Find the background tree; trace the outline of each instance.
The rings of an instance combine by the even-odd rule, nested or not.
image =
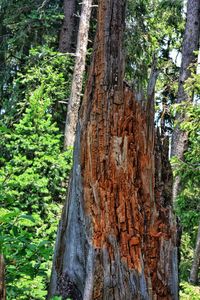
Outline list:
[[[29,58],[29,50],[43,44],[47,47],[56,49],[58,41],[58,31],[60,27],[62,18],[62,13],[59,7],[59,1],[47,1],[45,6],[42,8],[43,0],[33,1],[32,0],[26,1],[7,1],[1,0],[0,8],[2,33],[1,40],[1,68],[0,72],[1,76],[0,88],[1,114],[1,118],[5,117],[4,122],[9,122],[9,116],[14,122],[14,117],[18,118],[17,109],[17,103],[22,102],[23,96],[23,87],[16,84],[15,79],[17,78],[17,74],[26,64]]]
[[[189,168],[193,169],[194,173],[199,173],[191,163],[190,159],[191,159],[190,151],[192,150],[194,155],[194,148],[195,141],[188,136],[189,132],[195,132],[195,130],[190,131],[186,130],[188,121],[188,115],[191,119],[191,112],[195,110],[189,106],[186,102],[192,102],[194,97],[195,93],[189,93],[186,88],[186,81],[196,72],[197,54],[199,48],[200,26],[200,1],[188,1],[187,6],[187,17],[182,49],[182,60],[179,78],[178,93],[176,101],[178,109],[175,118],[175,127],[172,138],[172,148],[171,155],[174,156],[174,168],[184,169],[183,165],[189,163]],[[191,204],[187,204],[187,196],[185,197],[185,201],[181,201],[182,196],[192,190],[191,188],[187,189],[186,186],[190,186],[192,178],[193,191],[196,187],[196,180],[193,175],[190,179],[187,176],[188,171],[185,172],[187,173],[183,175],[177,172],[174,180],[173,189],[173,198],[175,202],[180,194],[179,204],[183,204],[191,208]],[[196,249],[190,275],[191,281],[197,283],[199,263],[199,253],[198,248],[199,239],[197,234]],[[199,211],[195,209],[190,216],[195,215],[199,215]],[[195,197],[193,192],[192,203],[195,203]],[[184,177],[188,178],[188,182],[185,185],[185,181]],[[185,110],[189,108],[189,113]],[[188,210],[184,213],[189,214]],[[198,141],[198,132],[196,136]],[[197,184],[197,191],[199,188]],[[198,220],[196,224],[198,227]],[[180,109],[181,105],[183,109]],[[182,215],[180,219],[183,219]]]
[[[64,20],[61,29],[59,40],[59,51],[66,53],[67,52],[71,53],[75,53],[76,51],[77,37],[79,21],[79,4],[77,0],[65,0],[63,1],[64,13]]]
[[[199,224],[197,237],[195,250],[194,253],[194,257],[191,270],[190,275],[190,282],[194,284],[198,284],[198,274],[200,262],[200,224]]]
[[[191,74],[191,68],[196,68],[197,56],[195,52],[199,50],[200,24],[200,0],[193,0],[187,2],[187,18],[184,36],[182,50],[182,60],[179,78],[178,93],[176,101],[177,104],[183,103],[187,101],[192,101],[192,98],[190,98],[184,87],[184,85]],[[187,132],[180,129],[180,124],[184,119],[184,114],[177,113],[175,119],[176,125],[173,134],[171,155],[176,157],[178,160],[183,161],[184,159],[184,153],[187,149],[188,145],[188,136]],[[181,188],[180,181],[180,177],[176,176],[173,186],[173,199],[175,200]]]
[[[169,0],[155,1],[147,0],[149,1],[138,0],[136,1],[128,1],[128,6],[126,20],[127,24],[126,29],[126,36],[125,40],[126,44],[126,78],[133,87],[137,94],[139,99],[145,98],[147,95],[147,89],[151,71],[151,66],[156,63],[156,69],[159,69],[160,84],[165,85],[164,80],[169,82],[171,74],[176,73],[176,62],[171,57],[172,49],[175,53],[179,51],[183,28],[184,28],[182,13],[183,7],[182,1],[173,1]],[[160,91],[161,87],[160,86],[156,89]]]
[[[176,110],[180,114],[184,114],[184,120],[180,125],[180,129],[188,134],[188,146],[186,151],[184,154],[184,161],[176,161],[176,175],[180,176],[181,182],[181,190],[176,201],[176,209],[181,221],[183,230],[181,253],[182,255],[180,267],[180,274],[184,291],[193,291],[197,290],[195,294],[199,294],[198,286],[197,288],[190,286],[187,282],[190,276],[190,272],[193,261],[193,255],[194,257],[193,249],[195,249],[195,244],[198,244],[198,227],[200,215],[199,199],[200,195],[199,181],[200,179],[200,171],[199,167],[200,163],[199,156],[200,158],[199,145],[200,113],[199,109],[200,109],[198,102],[200,93],[200,78],[199,74],[196,74],[196,69],[194,68],[184,87],[190,99],[195,94],[195,101],[192,103],[187,101],[182,105],[177,105]],[[196,265],[197,274],[199,274],[198,266]]]
[[[66,118],[65,131],[64,143],[64,147],[67,148],[74,145],[76,127],[78,119],[78,112],[80,104],[82,88],[85,68],[88,40],[89,31],[90,23],[90,19],[92,8],[92,0],[83,0],[82,4],[82,8],[79,28],[77,44],[76,52],[76,56],[74,70],[70,97],[68,105],[68,109]]]
[[[185,119],[180,128],[188,133],[188,148],[184,155],[184,161],[178,163],[176,171],[181,179],[181,191],[178,196],[176,202],[176,210],[181,222],[183,231],[182,237],[181,250],[180,276],[181,278],[181,299],[185,299],[193,297],[195,299],[199,299],[199,295],[200,289],[197,280],[197,287],[193,286],[188,283],[190,276],[190,272],[193,263],[195,265],[196,275],[197,279],[199,275],[198,259],[193,260],[194,257],[198,258],[198,251],[196,256],[193,249],[198,248],[198,227],[200,215],[199,198],[200,194],[199,181],[200,176],[199,163],[200,165],[199,156],[199,130],[200,126],[199,113],[199,105],[197,104],[188,103],[181,108],[180,113],[185,113]],[[194,92],[199,85],[195,78],[200,76],[195,74],[194,78],[190,78],[188,84],[187,93],[190,90]],[[193,84],[190,84],[192,80]]]

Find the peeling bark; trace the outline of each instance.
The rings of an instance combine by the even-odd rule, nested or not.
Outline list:
[[[99,6],[98,25],[93,60],[80,113],[76,137],[74,156],[74,162],[69,191],[58,230],[49,295],[62,295],[63,299],[70,297],[74,299],[99,300],[161,299],[165,300],[178,299],[177,245],[176,222],[172,212],[171,198],[172,184],[172,175],[168,159],[167,141],[162,141],[154,129],[153,106],[150,100],[146,110],[135,98],[133,93],[123,80],[124,76],[124,58],[122,50],[122,42],[124,27],[125,0],[101,0]]]
[[[197,56],[193,51],[198,51],[199,47],[200,29],[200,0],[189,0],[187,6],[187,19],[184,37],[183,41],[182,54],[182,62],[180,71],[179,80],[178,94],[176,102],[178,104],[185,101],[191,101],[187,93],[184,88],[184,84],[191,74],[191,69],[190,69],[192,62],[194,65],[193,67],[194,69],[197,61]],[[187,132],[181,130],[180,125],[184,120],[184,113],[178,113],[175,118],[175,120],[178,124],[175,128],[173,133],[172,140],[172,145],[171,156],[176,156],[180,161],[184,161],[184,153],[187,149],[188,145],[188,136]],[[176,198],[181,189],[180,178],[178,175],[174,180],[173,189],[173,200],[175,201]]]
[[[0,298],[1,300],[5,300],[6,298],[6,294],[5,279],[5,265],[4,258],[2,254],[0,254]]]

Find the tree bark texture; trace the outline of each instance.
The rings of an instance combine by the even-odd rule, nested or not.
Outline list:
[[[197,238],[196,242],[196,246],[194,252],[194,257],[190,274],[190,282],[193,284],[198,284],[198,275],[200,263],[200,222],[199,224]]]
[[[200,25],[200,0],[188,0],[187,7],[187,18],[185,32],[183,41],[182,52],[182,61],[179,78],[179,82],[178,93],[176,103],[179,104],[185,101],[191,101],[187,93],[184,88],[184,85],[187,79],[190,77],[191,73],[190,67],[194,64],[194,69],[197,61],[197,55],[193,52],[199,50]],[[184,161],[184,153],[187,149],[188,139],[188,134],[180,129],[180,125],[184,120],[184,113],[178,113],[175,118],[175,120],[178,124],[175,128],[173,134],[172,141],[172,145],[171,156],[176,156],[180,161]],[[180,191],[180,178],[181,177],[177,176],[174,181],[173,190],[173,199],[175,200],[177,196]]]
[[[64,19],[60,34],[59,43],[59,51],[63,53],[73,53],[76,51],[77,37],[79,18],[77,14],[78,12],[78,1],[76,0],[64,0],[63,4],[64,8]]]
[[[74,145],[75,135],[78,117],[78,113],[80,105],[83,78],[85,69],[85,65],[87,50],[88,39],[90,20],[91,13],[92,7],[92,0],[83,0],[82,5],[82,9],[78,35],[76,55],[75,65],[74,70],[72,83],[70,99],[69,99],[67,115],[66,120],[64,140],[64,147],[66,148]]]
[[[6,298],[6,294],[5,279],[5,265],[4,258],[2,254],[0,254],[0,298],[1,300],[5,300]]]
[[[167,141],[161,142],[159,135],[155,134],[152,109],[153,105],[149,102],[150,111],[141,107],[141,103],[137,102],[132,91],[123,81],[124,73],[124,59],[122,49],[122,42],[124,27],[125,0],[101,0],[99,4],[98,23],[93,60],[81,108],[77,130],[74,154],[74,163],[68,197],[64,207],[57,237],[49,295],[62,295],[63,299],[69,297],[73,299],[96,300],[169,299],[178,300],[177,242],[176,231],[176,223],[171,208],[172,176],[170,167],[167,157]]]

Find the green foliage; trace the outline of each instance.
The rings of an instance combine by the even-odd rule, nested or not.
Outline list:
[[[54,124],[50,113],[51,101],[44,92],[43,87],[40,87],[30,96],[29,103],[20,121],[14,125],[14,130],[5,130],[5,126],[0,134],[1,138],[0,146],[2,155],[1,159],[0,180],[0,189],[1,209],[0,213],[1,235],[0,234],[1,247],[6,258],[7,272],[7,287],[8,299],[45,299],[46,291],[46,286],[50,271],[53,247],[58,222],[60,215],[61,205],[65,197],[66,191],[66,183],[67,175],[71,167],[72,149],[62,153],[62,142],[58,127]]]
[[[184,86],[185,90],[190,98],[192,99],[192,98],[195,94],[196,99],[194,100],[200,99],[200,79],[199,66],[199,62],[197,66],[197,64],[199,53],[199,51],[195,51],[194,53],[196,56],[196,61],[190,65],[190,70],[191,74],[189,78],[187,80]]]
[[[192,235],[192,242],[194,243],[196,236],[196,231],[192,230],[198,225],[198,221],[200,217],[200,208],[199,204],[200,190],[199,184],[200,180],[200,146],[199,148],[200,136],[199,134],[200,130],[200,105],[188,102],[183,104],[176,105],[176,110],[180,113],[184,114],[184,121],[180,125],[181,129],[188,132],[188,149],[184,156],[184,161],[180,161],[175,158],[172,161],[175,171],[175,175],[181,176],[182,190],[177,200],[176,207],[177,205],[177,212],[180,216],[183,227],[186,231]]]
[[[180,278],[181,282],[183,281],[187,281],[189,277],[190,273],[191,266],[193,259],[193,249],[190,234],[189,235],[185,229],[184,228],[184,233],[182,234],[181,241],[181,250],[180,248],[181,253],[180,270]]]
[[[139,0],[135,1],[128,1],[126,38],[125,40],[127,55],[127,70],[126,75],[128,80],[132,82],[135,89],[140,91],[142,88],[146,93],[152,63],[153,61],[153,57],[155,57],[157,62],[157,69],[160,69],[162,74],[165,74],[165,69],[167,69],[169,64],[173,66],[174,64],[170,58],[170,51],[174,51],[179,49],[184,26],[182,13],[183,5],[183,1],[161,0],[163,1],[158,0],[154,1],[150,0]],[[170,79],[168,75],[168,80]]]
[[[200,287],[196,287],[192,285],[185,281],[183,281],[182,283],[181,281],[180,288],[181,286],[180,295],[180,300],[200,300]]]
[[[181,192],[178,196],[176,203],[176,211],[180,219],[184,233],[182,237],[180,273],[180,277],[183,282],[181,295],[181,299],[200,299],[197,297],[198,293],[198,289],[184,282],[188,280],[193,259],[193,252],[195,247],[198,227],[200,216],[200,204],[199,200],[200,196],[200,187],[199,185],[200,179],[200,107],[199,103],[200,87],[199,74],[195,74],[192,70],[192,76],[187,81],[185,85],[185,89],[190,99],[195,95],[195,100],[193,104],[190,101],[179,104],[173,106],[173,112],[179,113],[184,118],[181,124],[175,124],[175,126],[180,126],[180,128],[188,133],[188,148],[184,155],[184,161],[180,161],[176,157],[171,161],[174,168],[174,176],[180,176],[181,182]]]
[[[45,46],[38,46],[40,47],[30,49],[29,54],[26,58],[26,62],[25,66],[21,67],[21,71],[16,73],[16,78],[13,80],[11,97],[9,101],[5,101],[2,107],[3,109],[4,124],[9,124],[20,118],[22,114],[27,106],[30,96],[38,87],[42,86],[44,97],[51,99],[51,107],[49,107],[53,118],[58,124],[58,125],[63,132],[64,128],[64,122],[67,108],[66,104],[69,98],[73,67],[73,59],[67,55],[59,53]]]
[[[137,99],[144,101],[148,95],[148,90],[150,79],[157,77],[155,89],[156,117],[156,123],[161,129],[161,135],[171,134],[172,130],[172,119],[170,113],[170,105],[175,102],[176,94],[176,88],[179,76],[179,66],[177,62],[179,55],[181,46],[185,20],[183,12],[183,1],[163,0],[139,0],[133,1],[129,0],[126,21],[126,35],[125,39],[126,53],[126,78],[135,91]]]
[[[39,45],[45,45],[51,48],[57,47],[58,29],[60,28],[63,17],[63,13],[61,9],[59,0],[52,1],[34,0],[22,0],[18,1],[12,0],[8,1],[4,0],[0,0],[0,19],[1,17],[0,32],[1,37],[0,44],[0,58],[1,62],[0,67],[0,110],[2,105],[9,102],[17,95],[12,93],[14,88],[13,82],[17,75],[17,73],[22,67],[26,65],[26,59],[31,48],[35,48]]]
[[[0,30],[0,112],[1,116],[0,127],[0,150],[1,154],[0,161],[0,245],[6,259],[6,274],[7,298],[11,300],[20,299],[45,299],[51,268],[52,255],[56,234],[57,225],[60,218],[61,207],[66,194],[67,178],[71,167],[72,149],[63,153],[63,133],[71,82],[73,66],[73,59],[67,55],[57,52],[59,32],[63,17],[63,12],[60,1],[27,0],[17,1],[0,0],[0,15],[1,19]]]

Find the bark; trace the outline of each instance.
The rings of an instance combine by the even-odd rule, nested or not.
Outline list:
[[[0,254],[0,298],[1,300],[5,300],[6,299],[6,295],[5,280],[5,267],[4,258],[2,254]]]
[[[198,275],[200,263],[200,222],[199,224],[197,238],[196,245],[194,253],[194,257],[191,270],[190,275],[190,282],[193,284],[198,284]]]
[[[125,0],[101,0],[99,4],[98,27],[95,43],[93,60],[81,108],[77,130],[74,154],[74,162],[69,191],[58,230],[49,295],[61,295],[64,299],[68,298],[88,300],[92,299],[117,300],[144,299],[178,299],[177,243],[176,228],[176,222],[172,212],[171,202],[172,184],[172,175],[167,156],[168,152],[168,145],[166,140],[161,142],[159,134],[155,134],[152,109],[153,105],[149,102],[149,109],[144,109],[140,102],[136,101],[133,93],[127,84],[123,82],[124,72],[124,59],[122,49],[122,41],[124,26]]]
[[[79,19],[77,15],[78,9],[78,1],[76,0],[64,0],[63,7],[64,5],[64,19],[60,34],[59,43],[59,51],[63,53],[73,53],[76,51],[77,37],[78,29]]]
[[[90,18],[92,7],[92,0],[83,0],[82,5],[82,9],[80,22],[79,29],[77,45],[75,65],[74,70],[72,84],[70,99],[68,104],[68,108],[66,120],[65,130],[64,143],[64,147],[66,148],[74,145],[75,136],[76,128],[78,117],[78,112],[80,104],[83,78],[84,74],[86,57],[87,52],[88,36],[89,30]]]
[[[190,77],[191,73],[190,68],[192,64],[196,62],[197,58],[197,55],[195,55],[194,51],[198,51],[199,47],[200,25],[200,0],[188,0],[187,9],[187,18],[182,50],[182,61],[179,78],[179,83],[178,94],[177,98],[176,103],[180,104],[180,103],[188,100],[191,101],[187,93],[184,88],[185,81]],[[179,126],[184,120],[184,114],[177,113],[175,120],[178,124],[175,128],[172,138],[172,148],[171,155],[177,157],[180,161],[184,161],[184,153],[187,149],[188,140],[188,136],[187,132],[182,131]],[[174,181],[173,190],[173,199],[175,200],[181,188],[180,182],[180,178],[181,177],[177,176]]]

